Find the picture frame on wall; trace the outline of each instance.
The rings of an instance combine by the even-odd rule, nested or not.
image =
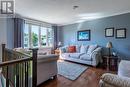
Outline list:
[[[121,29],[116,29],[116,38],[118,39],[122,39],[126,38],[126,28],[119,28]]]
[[[105,31],[105,37],[114,37],[114,27],[110,27],[112,28],[106,28]]]
[[[80,30],[82,31],[78,31],[77,34],[77,40],[80,41],[90,41],[91,37],[91,31],[89,30]]]

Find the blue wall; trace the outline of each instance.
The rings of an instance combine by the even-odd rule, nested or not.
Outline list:
[[[60,41],[61,41],[65,44],[63,45],[76,44],[97,44],[103,47],[105,47],[108,41],[111,41],[113,45],[113,50],[116,51],[119,56],[124,59],[130,59],[130,13],[126,13],[128,14],[125,14],[114,16],[98,19],[96,20],[88,21],[81,23],[74,24],[62,26],[62,28],[60,32],[60,38],[61,36]],[[115,29],[120,28],[126,28],[127,30],[127,38],[125,39],[116,39],[114,35],[114,37],[105,37],[105,28],[109,28],[110,27],[115,27]],[[77,41],[77,31],[80,30],[86,30],[89,29],[91,30],[91,41]],[[106,49],[103,50],[106,51]],[[103,53],[106,54],[106,53],[107,52]]]
[[[7,18],[7,47],[11,49],[14,48],[14,20],[11,18]]]

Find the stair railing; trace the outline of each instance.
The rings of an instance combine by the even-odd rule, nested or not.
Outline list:
[[[1,77],[3,81],[2,84],[3,87],[36,87],[37,85],[37,50],[39,49],[29,49],[32,50],[32,56],[29,56],[13,50],[5,48],[5,44],[2,44],[2,62],[0,64],[1,71],[2,71],[0,75],[2,75]]]

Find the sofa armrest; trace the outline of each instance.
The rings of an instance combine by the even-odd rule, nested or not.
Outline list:
[[[97,60],[102,61],[101,58],[101,47],[99,47],[95,49],[91,54],[92,61],[93,60]]]
[[[98,52],[96,51],[95,51],[91,53],[91,56],[92,60],[96,60],[97,56],[98,56]]]
[[[104,74],[101,76],[101,79],[104,83],[112,85],[116,87],[130,87],[130,78],[124,77],[120,77],[117,75],[112,74],[108,73]]]

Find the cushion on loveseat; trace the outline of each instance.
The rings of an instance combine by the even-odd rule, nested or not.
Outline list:
[[[73,58],[81,58],[79,57],[85,53],[70,53],[70,55],[69,56]]]
[[[71,53],[75,53],[76,51],[76,46],[69,46],[68,48],[68,52]]]
[[[90,55],[98,46],[99,45],[89,45],[89,47],[87,53],[88,54]]]
[[[60,47],[59,50],[61,50],[62,53],[68,53],[68,47],[70,46],[62,46],[64,47]]]
[[[80,56],[81,61],[82,60],[91,61],[92,59],[90,55],[88,54],[84,54]]]
[[[88,47],[88,45],[81,45],[80,49],[80,53],[87,53]]]
[[[80,53],[80,50],[81,46],[80,45],[76,45],[76,52],[79,53]]]
[[[63,53],[60,55],[64,58],[68,58],[70,54],[71,53]]]

